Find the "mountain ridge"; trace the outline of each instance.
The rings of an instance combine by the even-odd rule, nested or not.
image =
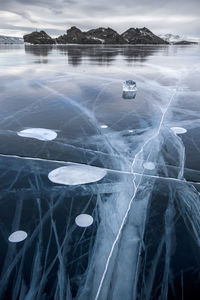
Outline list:
[[[18,37],[14,37],[10,36],[0,35],[0,44],[23,44],[24,42],[23,38]]]
[[[170,33],[167,34],[159,35],[159,37],[165,40],[171,44],[178,45],[183,45],[196,44],[200,43],[200,39],[196,38],[197,39],[188,37],[172,34]]]

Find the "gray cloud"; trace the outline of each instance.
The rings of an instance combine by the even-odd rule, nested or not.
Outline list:
[[[173,33],[196,36],[200,37],[200,17],[199,19],[200,4],[200,0],[167,0],[123,0],[125,1],[117,0],[56,0],[0,0],[0,33],[6,34],[6,29],[11,30],[14,35],[22,35],[35,29],[43,29],[54,36],[58,34],[64,33],[66,29],[73,25],[77,26],[84,30],[101,26],[109,26],[120,32],[122,32],[130,27],[147,27],[157,34],[162,33]]]

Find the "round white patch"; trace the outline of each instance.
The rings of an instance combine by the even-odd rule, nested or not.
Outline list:
[[[57,137],[57,133],[54,131],[49,129],[39,128],[29,128],[16,133],[19,135],[18,136],[26,137],[29,138],[33,138],[44,141],[48,141],[53,140]]]
[[[77,185],[89,183],[98,181],[103,178],[106,174],[106,170],[96,167],[85,165],[77,165],[74,164],[66,166],[55,169],[48,174],[48,176],[49,180],[55,183],[57,183],[67,185]]]
[[[16,231],[11,234],[8,239],[10,242],[15,243],[20,242],[26,239],[27,237],[27,233],[24,231],[18,230],[20,231]]]
[[[155,168],[155,164],[152,162],[145,162],[143,165],[144,168],[150,170],[156,169]]]
[[[181,127],[171,127],[171,130],[176,134],[183,134],[187,132],[187,130],[185,128]]]
[[[87,214],[81,214],[77,216],[75,220],[75,223],[80,227],[90,227],[88,226],[92,225],[93,221],[93,217]]]
[[[101,125],[100,127],[104,129],[108,128],[108,126],[106,125]]]
[[[129,133],[133,133],[135,131],[133,130],[128,130]]]

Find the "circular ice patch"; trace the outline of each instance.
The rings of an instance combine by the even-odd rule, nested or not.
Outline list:
[[[156,169],[155,168],[155,164],[152,162],[145,162],[143,165],[144,168],[150,170]]]
[[[55,183],[57,183],[67,185],[76,185],[89,183],[98,181],[103,178],[106,174],[106,170],[96,167],[85,165],[77,165],[73,164],[75,165],[70,165],[62,167],[55,169],[48,174],[48,176],[49,180]]]
[[[29,128],[16,133],[18,134],[18,135],[23,137],[32,138],[33,138],[44,141],[54,140],[57,136],[57,133],[54,131],[49,129],[39,128]]]
[[[108,128],[108,126],[104,124],[104,125],[99,126],[104,129]]]
[[[22,241],[26,239],[27,237],[27,233],[24,231],[18,230],[20,231],[16,231],[11,234],[8,238],[9,241],[13,243],[21,242]]]
[[[93,217],[91,215],[85,214],[81,214],[77,216],[75,220],[75,223],[80,227],[90,227],[88,226],[92,225],[93,221]]]
[[[181,127],[171,127],[171,130],[176,134],[183,134],[187,132],[187,130],[185,128]]]

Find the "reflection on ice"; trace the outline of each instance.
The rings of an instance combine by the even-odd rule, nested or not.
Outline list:
[[[109,128],[107,127],[109,126],[104,124],[100,126],[103,130],[104,129]]]
[[[122,97],[125,99],[134,99],[136,96],[136,92],[132,91],[123,91]]]
[[[11,234],[8,239],[10,242],[15,243],[20,242],[26,239],[27,237],[27,233],[24,231],[18,230],[20,231],[16,231]]]
[[[75,223],[80,227],[90,227],[88,226],[92,225],[93,221],[93,217],[87,214],[81,214],[77,216],[75,220]]]
[[[17,135],[24,137],[33,138],[44,141],[48,141],[53,140],[57,137],[57,133],[54,131],[49,129],[39,128],[29,128],[16,133],[19,134]]]
[[[171,127],[171,130],[176,134],[183,134],[187,132],[187,130],[185,128],[181,127]]]
[[[50,172],[48,175],[49,180],[55,183],[67,185],[76,185],[90,183],[98,181],[102,179],[106,174],[106,170],[91,166],[83,165],[79,165],[73,164],[71,165],[70,165],[58,168]]]

